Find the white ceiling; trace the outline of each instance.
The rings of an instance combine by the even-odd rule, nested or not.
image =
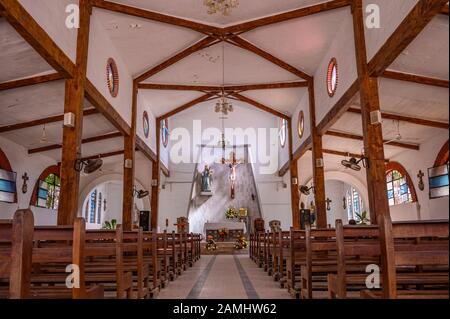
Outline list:
[[[400,55],[393,63],[390,68],[397,70],[420,75],[433,77],[449,80],[449,17],[444,15],[437,15],[418,36]]]
[[[46,72],[52,69],[17,32],[13,28],[6,20],[0,18],[0,71],[0,83],[41,73]]]
[[[278,13],[312,5],[323,2],[325,0],[240,0],[239,6],[233,10],[229,16],[224,16],[221,14],[215,14],[211,15],[207,13],[207,8],[203,4],[203,0],[115,0],[115,2],[171,15],[185,18],[191,20],[203,22],[207,24],[222,26]]]

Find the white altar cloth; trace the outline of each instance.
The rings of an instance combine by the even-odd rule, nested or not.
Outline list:
[[[207,230],[218,230],[223,228],[227,228],[229,230],[242,230],[244,235],[245,234],[247,233],[246,224],[243,222],[222,222],[220,223],[205,223],[204,228],[204,232],[206,235]]]

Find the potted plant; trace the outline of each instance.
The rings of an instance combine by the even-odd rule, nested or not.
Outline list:
[[[114,230],[117,228],[117,220],[115,219],[110,220],[112,221],[105,221],[103,227],[103,229]]]
[[[356,217],[356,223],[359,225],[369,225],[370,221],[368,217],[367,216],[367,211],[364,211],[360,213],[355,213]]]

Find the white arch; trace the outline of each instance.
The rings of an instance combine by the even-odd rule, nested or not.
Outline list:
[[[359,180],[359,179],[352,175],[344,172],[338,171],[325,171],[325,181],[330,180],[335,180],[347,183],[356,189],[363,199],[364,206],[369,214],[369,208],[368,193],[366,185]],[[307,185],[313,181],[311,176],[307,181]],[[301,200],[304,195],[301,195],[300,201]]]
[[[123,175],[119,173],[112,173],[110,174],[102,175],[87,184],[80,192],[78,207],[79,207],[78,212],[78,216],[82,216],[82,212],[85,200],[88,195],[91,191],[93,189],[99,185],[106,182],[111,182],[116,181],[123,182]],[[145,198],[144,197],[143,202],[144,206],[144,210],[150,210],[150,198],[149,196]],[[139,189],[144,189],[143,184],[139,179],[135,178],[135,183]]]

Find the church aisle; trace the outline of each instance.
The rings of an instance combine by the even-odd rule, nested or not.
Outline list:
[[[261,269],[260,269],[251,261],[247,255],[219,255],[215,256],[202,256],[201,260],[181,275],[175,282],[171,282],[167,289],[162,290],[158,297],[160,299],[270,299],[290,299],[291,297],[285,289],[281,289],[278,284]]]

